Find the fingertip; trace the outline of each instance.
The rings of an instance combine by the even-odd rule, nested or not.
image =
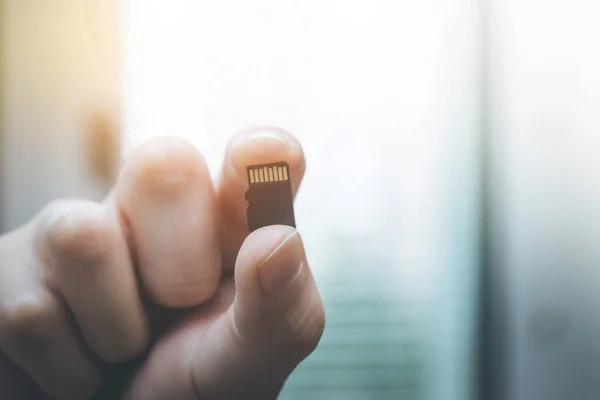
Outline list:
[[[290,169],[292,193],[296,194],[303,178],[305,170],[305,159],[301,144],[293,135],[282,129],[274,127],[255,127],[240,132],[233,136],[228,145],[221,170],[220,178],[217,189],[217,199],[219,206],[220,235],[223,252],[225,269],[232,269],[243,241],[249,234],[247,219],[247,212],[248,204],[245,198],[245,194],[248,189],[247,167],[251,165],[257,165],[281,162],[287,162]]]
[[[242,181],[246,182],[246,167],[250,165],[265,164],[282,161],[288,162],[292,171],[292,178],[299,184],[305,169],[305,163],[304,154],[300,142],[290,133],[280,128],[266,126],[268,127],[254,127],[240,132],[233,136],[227,147],[226,156],[226,169],[229,165],[231,175],[237,176]]]
[[[282,148],[293,151],[301,152],[302,150],[300,143],[293,134],[281,128],[273,126],[257,126],[242,130],[233,135],[228,144],[227,151],[231,154],[236,156],[241,155],[239,150],[247,149],[251,149],[256,153],[260,152],[262,147],[271,147]],[[257,154],[246,154],[242,157],[250,157]]]

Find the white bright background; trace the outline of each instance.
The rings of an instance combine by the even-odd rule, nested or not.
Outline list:
[[[187,138],[202,150],[216,175],[227,139],[236,131],[254,125],[280,125],[297,135],[305,148],[308,170],[297,204],[297,219],[331,318],[323,343],[313,358],[292,378],[284,398],[392,398],[467,399],[471,390],[476,248],[476,140],[478,80],[477,4],[474,0],[374,1],[270,1],[187,1],[155,2],[126,0],[123,21],[124,47],[124,144],[126,152],[153,135],[175,135]],[[390,360],[372,350],[379,340],[401,354]]]
[[[147,137],[169,134],[187,137],[203,151],[216,174],[228,136],[243,127],[266,124],[283,126],[296,134],[304,144],[309,167],[297,204],[297,219],[328,308],[329,324],[322,346],[291,379],[283,398],[334,398],[467,399],[474,374],[473,360],[477,240],[478,124],[486,97],[479,97],[480,64],[489,61],[492,174],[492,246],[496,259],[493,286],[499,289],[501,356],[498,399],[595,400],[600,392],[600,221],[599,159],[600,149],[600,52],[598,48],[600,4],[591,0],[532,0],[312,1],[280,0],[171,1],[0,0],[1,97],[0,216],[3,231],[16,228],[54,197],[81,195],[101,198],[105,189],[92,179],[84,154],[85,122],[92,110],[122,120],[125,154]],[[490,8],[490,46],[482,52],[479,6]]]

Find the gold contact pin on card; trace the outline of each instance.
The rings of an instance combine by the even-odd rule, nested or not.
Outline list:
[[[289,167],[286,163],[278,163],[276,164],[265,165],[253,167],[249,167],[247,174],[248,174],[248,180],[251,184],[266,183],[287,182],[291,179]]]

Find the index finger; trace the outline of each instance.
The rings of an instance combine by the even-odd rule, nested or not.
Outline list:
[[[250,232],[248,227],[246,211],[249,206],[244,196],[248,189],[247,166],[252,165],[265,164],[285,161],[290,166],[293,194],[296,195],[305,171],[305,160],[302,148],[298,140],[291,134],[281,129],[272,127],[262,127],[247,130],[236,134],[229,142],[221,170],[221,174],[217,186],[217,196],[219,209],[220,227],[220,235],[223,258],[223,265],[225,269],[233,269],[239,249]]]

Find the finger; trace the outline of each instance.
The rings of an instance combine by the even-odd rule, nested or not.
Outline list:
[[[77,399],[88,398],[97,390],[100,378],[93,364],[88,360],[76,334],[70,329],[67,317],[57,300],[50,293],[43,292],[13,300],[12,304],[6,305],[0,317],[2,326],[0,338],[4,352],[18,365],[35,380],[42,389],[51,396],[61,399]]]
[[[200,153],[188,143],[177,139],[158,139],[147,143],[131,155],[125,163],[116,188],[118,202],[127,219],[132,234],[142,279],[151,298],[160,305],[168,307],[186,307],[202,303],[214,294],[220,278],[221,262],[216,221],[216,206],[213,186],[205,163]]]
[[[267,127],[247,130],[234,136],[227,147],[225,158],[222,166],[220,179],[217,189],[217,196],[220,212],[220,234],[223,251],[223,265],[227,268],[233,268],[240,247],[249,233],[246,212],[248,205],[245,199],[245,193],[248,188],[246,166],[284,161],[290,165],[293,193],[296,194],[304,174],[305,168],[305,160],[301,145],[292,135],[280,129]]]
[[[226,329],[222,329],[223,316],[230,307],[234,298],[235,290],[232,277],[227,277],[221,281],[217,294],[201,307],[184,311],[185,315],[180,315],[178,319],[181,322],[172,325],[157,341],[139,369],[129,382],[121,398],[125,400],[200,399],[222,399],[227,397],[198,392],[191,377],[196,359],[200,353],[205,362],[203,370],[213,372],[218,370],[221,374],[215,374],[212,381],[217,387],[228,383],[227,366],[222,363],[223,355],[237,351],[233,342],[229,340],[228,334],[232,331],[229,324]],[[247,395],[242,398],[265,398]]]
[[[97,389],[100,383],[99,372],[87,356],[86,351],[74,329],[68,316],[61,303],[54,294],[46,285],[51,279],[41,261],[34,243],[36,235],[32,228],[27,228],[3,238],[0,242],[0,348],[11,360],[33,379],[42,390],[52,397],[60,399],[78,399],[89,398]]]
[[[300,235],[291,227],[271,226],[254,231],[244,243],[240,251],[235,270],[236,291],[234,303],[223,311],[224,302],[216,301],[189,318],[165,337],[154,347],[143,368],[133,381],[124,399],[132,400],[172,398],[257,399],[275,399],[291,372],[317,345],[323,332],[325,320],[322,302],[307,263]],[[227,300],[229,292],[225,286],[223,297]]]
[[[74,315],[87,344],[100,358],[107,362],[120,362],[137,356],[144,350],[148,342],[148,327],[138,291],[134,270],[130,259],[128,247],[112,202],[105,206],[90,202],[74,202],[68,211],[54,221],[47,231],[47,252],[56,283]]]

